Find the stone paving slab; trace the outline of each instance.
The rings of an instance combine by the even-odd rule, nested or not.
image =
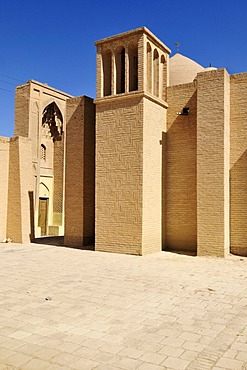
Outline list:
[[[143,257],[86,251],[68,248],[33,244],[28,245],[8,244],[0,244],[0,369],[45,370],[68,369],[91,370],[158,370],[167,369],[184,370],[228,369],[241,370],[247,369],[247,259],[231,255],[228,259],[204,258],[187,256],[163,252]]]

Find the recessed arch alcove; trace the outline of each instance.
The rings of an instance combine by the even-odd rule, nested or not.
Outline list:
[[[63,117],[61,112],[59,108],[55,102],[52,102],[44,108],[42,115],[42,126],[45,127],[50,130],[50,135],[54,142],[57,141],[61,141],[61,139],[63,132]]]

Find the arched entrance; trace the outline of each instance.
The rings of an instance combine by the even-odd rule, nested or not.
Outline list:
[[[49,212],[48,214],[49,206],[49,196],[50,192],[48,188],[44,183],[40,183],[39,200],[39,208],[38,221],[38,225],[40,228],[41,237],[47,235],[48,223]]]

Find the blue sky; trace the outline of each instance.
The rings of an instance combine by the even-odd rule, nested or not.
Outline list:
[[[31,79],[37,80],[75,96],[84,95],[95,97],[95,52],[94,41],[109,36],[143,26],[147,27],[175,53],[175,41],[181,42],[180,53],[189,57],[206,67],[211,63],[215,67],[225,67],[229,73],[238,73],[247,71],[247,0],[241,0],[196,0],[154,0],[150,1],[144,0],[107,1],[61,0],[2,0],[0,7],[0,136],[12,136],[14,125],[14,87]]]

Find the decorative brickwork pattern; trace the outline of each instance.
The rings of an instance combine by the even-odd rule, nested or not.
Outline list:
[[[137,254],[142,254],[142,200],[143,152],[143,102],[141,98],[127,100],[119,98],[116,102],[106,102],[96,105],[96,250],[122,253]]]

